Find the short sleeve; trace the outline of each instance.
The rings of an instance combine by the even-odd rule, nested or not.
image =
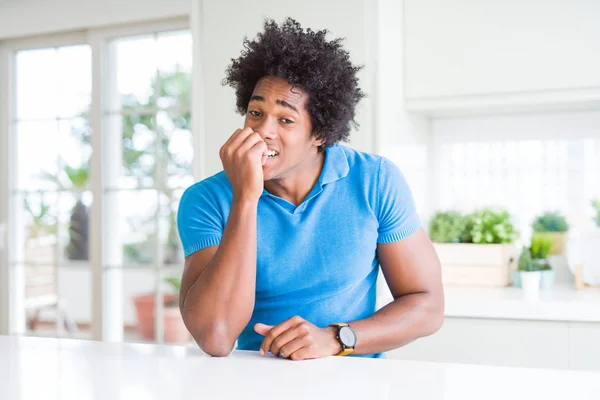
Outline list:
[[[210,186],[205,184],[205,182],[200,182],[186,189],[181,199],[178,210],[177,219],[177,227],[185,257],[186,257],[204,248],[219,244],[221,239],[224,228],[224,219],[214,195],[210,191]]]
[[[421,228],[421,223],[416,211],[415,203],[410,189],[403,175],[396,165],[382,156],[378,175],[377,214],[379,224],[378,233],[378,243],[388,243],[401,240],[411,235]]]

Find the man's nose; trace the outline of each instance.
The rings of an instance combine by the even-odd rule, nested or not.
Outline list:
[[[258,132],[263,139],[264,140],[273,140],[276,136],[276,121],[274,122],[267,118],[264,118],[257,126],[253,127],[253,130]]]

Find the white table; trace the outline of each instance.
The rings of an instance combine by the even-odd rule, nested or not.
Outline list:
[[[227,358],[212,358],[204,355],[195,348],[138,344],[117,344],[61,339],[0,337],[0,399],[22,400],[29,399],[93,400],[182,399],[345,399],[407,399],[448,400],[491,399],[598,400],[600,396],[600,373],[475,366],[452,364],[331,357],[326,359],[297,362],[271,357],[260,357],[256,352],[235,352]]]

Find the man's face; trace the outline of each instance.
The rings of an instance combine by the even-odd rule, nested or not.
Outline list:
[[[318,146],[323,142],[311,135],[312,129],[310,117],[306,107],[308,100],[308,94],[301,89],[292,86],[284,79],[273,77],[264,77],[257,83],[248,106],[244,126],[259,132],[269,149],[276,152],[276,156],[269,156],[263,168],[265,181],[273,179],[289,178],[299,171],[299,167],[306,161],[311,161],[311,157],[316,157],[318,153]]]

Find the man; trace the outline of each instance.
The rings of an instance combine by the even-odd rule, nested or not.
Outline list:
[[[336,144],[348,138],[357,103],[364,95],[358,86],[357,67],[352,65],[340,39],[327,42],[324,31],[303,30],[297,22],[289,18],[280,26],[268,20],[256,40],[245,40],[245,50],[228,68],[225,82],[236,89],[238,111],[245,116],[244,128],[236,130],[219,151],[224,171],[191,186],[182,197],[178,215],[178,227],[186,258],[181,287],[180,307],[186,325],[201,349],[214,356],[228,356],[237,340],[238,348],[297,360],[349,354],[374,357],[438,330],[442,325],[444,304],[439,261],[431,243],[421,226],[410,191],[400,171],[387,159]],[[375,313],[376,282],[380,265],[395,301]]]

